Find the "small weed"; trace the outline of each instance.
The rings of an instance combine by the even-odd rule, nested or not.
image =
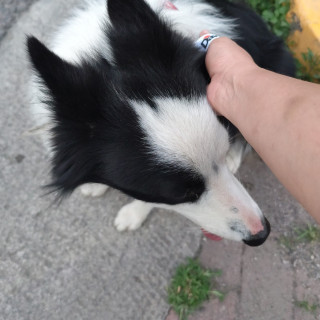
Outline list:
[[[290,32],[290,24],[286,21],[286,16],[290,8],[290,0],[271,0],[267,1],[263,0],[245,0],[265,21],[273,32],[278,36],[286,40]]]
[[[313,51],[309,48],[308,47],[308,51],[301,54],[301,56],[305,64],[303,64],[297,59],[296,58],[297,73],[297,77],[303,80],[309,81],[313,81],[315,82],[320,80],[320,55],[313,53]]]
[[[308,224],[308,225],[302,228],[298,228],[294,229],[294,236],[284,236],[279,238],[279,240],[280,244],[290,250],[300,243],[320,242],[320,229],[319,227]]]
[[[299,228],[295,229],[295,230],[297,237],[297,241],[309,243],[315,241],[320,241],[320,230],[318,227],[308,224],[307,226],[303,228]]]
[[[307,302],[309,301],[304,300],[302,301],[295,301],[295,305],[300,308],[304,309],[306,311],[311,312],[315,314],[315,313],[319,307],[319,305],[317,304]]]
[[[290,250],[295,246],[295,242],[293,237],[285,236],[283,236],[279,238],[279,243],[286,248]]]
[[[272,0],[268,1],[264,0],[246,0],[247,3],[262,17],[269,27],[275,34],[281,38],[286,41],[289,35],[291,27],[290,23],[286,19],[287,14],[290,9],[290,0]],[[313,82],[320,82],[320,55],[315,54],[309,47],[308,51],[301,54],[301,58],[306,63],[301,63],[297,57],[295,58],[296,64],[296,77],[303,80]]]
[[[178,267],[168,290],[168,301],[178,315],[180,320],[187,319],[188,315],[197,308],[205,301],[209,299],[211,293],[222,301],[226,295],[217,290],[211,290],[211,278],[214,276],[220,276],[222,272],[221,270],[212,271],[201,267],[198,261],[193,259],[189,258],[186,264],[183,264]]]
[[[221,302],[224,301],[226,294],[216,290],[212,290],[211,293],[221,301]]]

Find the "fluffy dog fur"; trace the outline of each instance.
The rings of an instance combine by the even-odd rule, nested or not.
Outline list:
[[[84,194],[95,196],[102,195],[109,185],[137,199],[120,210],[115,221],[118,230],[135,229],[141,225],[153,207],[162,207],[175,210],[210,232],[235,240],[242,240],[251,245],[259,245],[268,237],[270,227],[257,205],[233,174],[239,168],[246,144],[233,126],[225,119],[218,119],[206,100],[206,87],[209,80],[204,63],[204,55],[193,45],[202,29],[209,29],[214,33],[234,39],[251,54],[259,66],[284,74],[293,75],[294,71],[292,59],[283,46],[282,41],[270,33],[260,18],[244,5],[220,0],[197,1],[177,0],[173,2],[178,10],[167,9],[164,0],[107,0],[92,0],[74,14],[58,32],[49,49],[34,37],[28,37],[28,51],[35,71],[34,110],[39,125],[46,128],[43,135],[51,154],[53,182],[50,186],[61,195],[69,194],[79,186]]]

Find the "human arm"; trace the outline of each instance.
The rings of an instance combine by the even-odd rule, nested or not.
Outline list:
[[[280,181],[320,224],[320,86],[274,73],[258,67],[247,53],[231,40],[226,38],[220,38],[214,40],[207,53],[206,63],[211,79],[207,92],[209,101],[216,111],[230,120],[240,131],[265,162]]]

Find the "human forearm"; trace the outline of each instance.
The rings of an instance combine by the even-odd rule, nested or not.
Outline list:
[[[288,190],[289,190],[320,223],[320,103],[320,87],[316,85],[279,75],[259,68],[249,63],[248,68],[242,67],[242,71],[224,74],[220,79],[213,79],[208,89],[208,96],[214,97],[213,105],[217,110],[226,112],[225,116],[236,125],[244,136]],[[217,80],[223,81],[217,85]]]

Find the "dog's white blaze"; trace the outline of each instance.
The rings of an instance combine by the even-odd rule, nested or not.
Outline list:
[[[150,148],[150,151],[160,163],[171,164],[175,166],[180,165],[200,173],[206,178],[206,191],[196,203],[186,203],[172,206],[160,205],[162,207],[170,208],[182,214],[210,232],[218,234],[229,239],[239,240],[263,230],[262,222],[263,216],[259,208],[245,189],[229,170],[226,164],[226,155],[230,146],[226,129],[221,125],[205,98],[197,100],[158,98],[155,102],[158,108],[154,109],[145,103],[131,101],[132,105],[139,118],[140,125],[146,136],[146,141]],[[230,230],[230,223],[238,223],[238,232]],[[213,167],[213,162],[219,167],[216,173]],[[232,208],[236,208],[236,214]]]
[[[184,166],[201,172],[204,176],[208,176],[212,171],[213,162],[219,164],[224,160],[229,147],[228,134],[224,127],[220,124],[212,109],[205,98],[191,101],[184,99],[160,98],[155,101],[158,106],[155,110],[148,105],[140,102],[132,101],[133,106],[140,119],[141,126],[146,134],[148,144],[159,162],[165,161],[167,163],[180,164]]]

